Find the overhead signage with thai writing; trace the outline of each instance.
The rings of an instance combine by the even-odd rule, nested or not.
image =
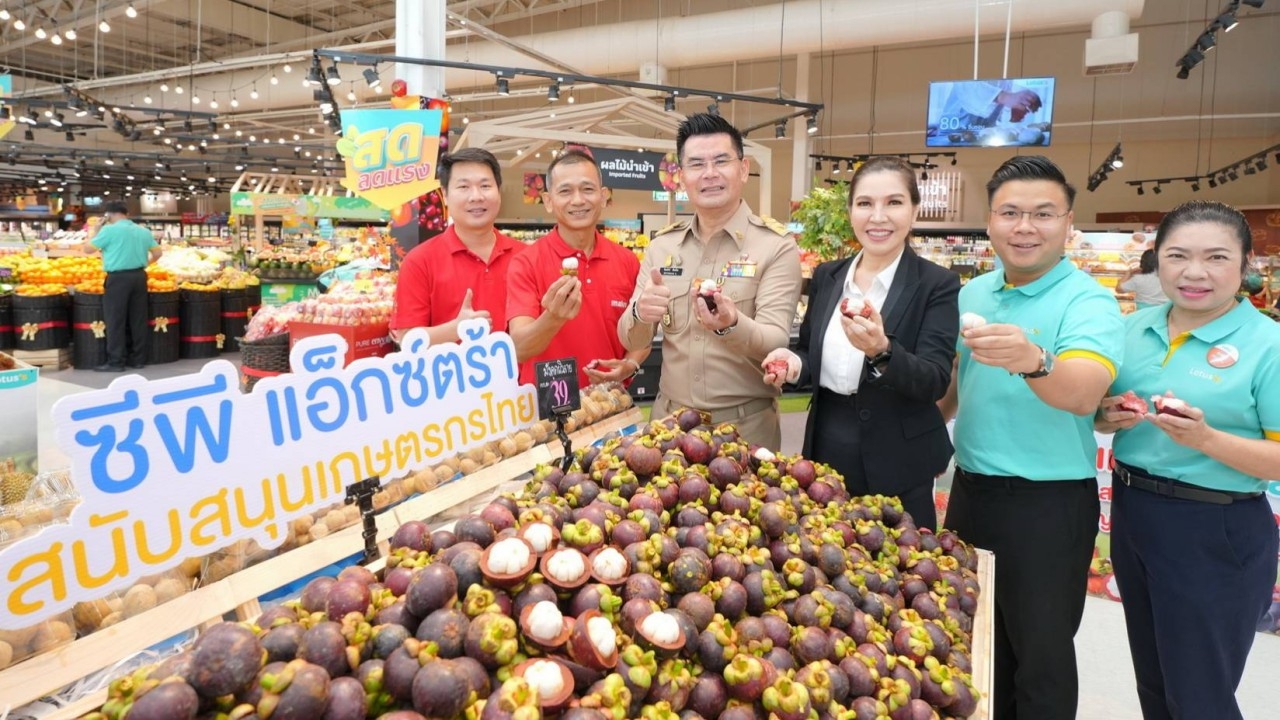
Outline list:
[[[282,195],[236,191],[231,194],[231,214],[275,216],[301,215],[318,218],[323,217],[351,220],[364,220],[383,223],[390,221],[390,212],[374,205],[364,198],[341,196],[296,195],[288,194]]]
[[[619,150],[603,148],[591,148],[590,151],[600,168],[603,185],[612,189],[663,190],[663,186],[659,174],[664,158],[663,153],[628,150]]]
[[[432,345],[424,329],[410,330],[399,352],[380,358],[361,358],[343,368],[347,342],[335,334],[303,339],[291,350],[292,373],[260,380],[251,394],[240,394],[236,365],[223,359],[210,362],[197,374],[151,381],[136,375],[122,376],[105,389],[65,397],[52,408],[57,441],[70,457],[72,478],[82,497],[66,525],[53,525],[0,551],[0,629],[20,629],[86,601],[128,588],[141,579],[247,538],[270,550],[285,541],[291,520],[343,499],[345,487],[374,475],[385,481],[438,463],[441,459],[503,437],[536,421],[535,388],[519,384],[514,343],[506,333],[488,333],[488,320],[470,320],[460,324],[461,342]]]
[[[436,164],[440,148],[440,130],[443,120],[442,109],[428,110],[368,109],[343,112],[343,136],[335,146],[346,161],[346,175],[341,182],[344,187],[381,208],[392,210],[439,187]]]

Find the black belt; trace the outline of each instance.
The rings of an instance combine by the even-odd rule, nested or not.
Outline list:
[[[145,271],[145,268],[137,268],[133,269],[112,271],[107,271],[106,274],[115,274],[132,273]]]
[[[1212,490],[1195,486],[1172,479],[1152,475],[1139,468],[1126,465],[1117,461],[1112,473],[1114,477],[1126,486],[1164,496],[1220,505],[1229,505],[1236,501],[1255,499],[1263,494],[1260,492],[1249,493],[1218,490]]]

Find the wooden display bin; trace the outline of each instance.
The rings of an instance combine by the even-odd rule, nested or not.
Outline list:
[[[251,620],[261,612],[258,597],[351,556],[363,547],[362,527],[357,524],[244,570],[61,648],[0,672],[0,699],[16,708],[63,688],[124,658],[191,629],[206,627],[226,619]],[[468,476],[465,482],[448,483],[396,505],[377,515],[377,541],[385,556],[388,540],[401,525],[410,520],[428,520],[466,510],[541,463],[550,463],[563,455],[558,442],[539,445]],[[992,627],[994,607],[994,557],[990,552],[978,549],[978,577],[982,588],[972,636],[973,686],[982,694],[972,719],[989,720],[992,673]],[[632,408],[570,434],[574,447],[581,447],[618,432],[631,432],[645,423],[640,409]],[[71,720],[98,709],[107,697],[104,688],[48,715],[47,720]],[[386,566],[382,558],[367,566],[379,574]]]

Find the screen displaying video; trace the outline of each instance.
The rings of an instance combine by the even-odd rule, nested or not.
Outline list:
[[[1054,77],[1004,79],[930,82],[926,140],[927,147],[970,147],[1049,146],[1051,141],[1054,92]]]

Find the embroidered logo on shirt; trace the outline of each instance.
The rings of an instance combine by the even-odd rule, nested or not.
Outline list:
[[[1239,359],[1239,350],[1234,346],[1230,344],[1220,344],[1212,347],[1207,354],[1207,361],[1209,365],[1216,368],[1223,369],[1230,367],[1237,363]]]

